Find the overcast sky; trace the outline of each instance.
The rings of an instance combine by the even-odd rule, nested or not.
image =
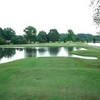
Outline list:
[[[39,31],[43,30],[46,31],[48,33],[50,29],[54,29],[54,28],[58,30],[58,32],[63,33],[67,33],[68,28],[69,29],[71,29],[76,33],[74,34],[81,33],[87,33],[96,34],[96,30],[94,24],[93,25],[92,14],[92,8],[89,7],[90,0],[0,0],[0,26],[1,28],[5,28],[10,27],[15,30],[17,35],[23,35],[23,29],[28,26],[32,26],[36,28],[38,32]]]

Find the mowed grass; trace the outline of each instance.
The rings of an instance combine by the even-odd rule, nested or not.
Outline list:
[[[52,57],[38,58],[32,57],[34,58],[27,58],[10,62],[9,63],[1,64],[0,65],[0,100],[100,100],[100,59],[94,60],[81,59],[77,58],[73,58],[67,57],[68,58],[60,57]],[[95,54],[91,54],[94,52],[97,52],[96,56],[99,57],[100,53],[99,54],[99,49],[91,47],[86,46],[87,50],[88,48],[87,53],[90,49],[91,51],[92,52],[86,55],[91,55],[95,56]],[[85,54],[86,51],[83,51],[81,52]],[[81,54],[80,51],[78,52],[79,51],[75,52]]]
[[[39,43],[25,44],[20,44],[12,45],[14,44],[4,45],[0,45],[0,47],[54,47],[52,46],[56,47],[60,46],[58,47],[64,46],[62,47],[67,46],[84,46],[84,43],[78,42],[79,43],[74,42],[76,43],[72,42],[68,42],[64,43],[60,42],[55,42],[57,43]]]

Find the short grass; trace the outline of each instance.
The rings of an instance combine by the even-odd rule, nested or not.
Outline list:
[[[72,42],[68,42],[64,43],[60,42],[55,42],[57,43],[39,43],[25,44],[20,44],[12,45],[14,44],[4,45],[0,45],[0,47],[39,47],[37,46],[42,47],[48,47],[51,46],[49,47],[54,46],[54,47],[61,46],[59,47],[64,46],[84,46],[84,43],[78,42],[79,43],[74,42],[76,43]]]
[[[68,57],[69,58],[59,57],[54,57],[36,58],[32,57],[34,58],[27,58],[10,62],[8,63],[0,64],[0,100],[100,100],[100,59],[94,60],[88,60],[76,58],[72,58]],[[97,53],[95,57],[99,57],[100,53],[99,54],[99,49],[91,47],[85,46],[88,49],[87,52],[86,51],[82,51],[82,53],[95,56],[95,54],[91,54],[94,52]],[[91,53],[87,53],[89,51],[90,49]],[[81,54],[80,50],[78,53]]]

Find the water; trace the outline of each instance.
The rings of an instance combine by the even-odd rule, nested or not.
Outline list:
[[[92,57],[80,56],[72,54],[70,54],[71,51],[82,50],[86,50],[85,48],[75,47],[35,47],[23,48],[25,47],[21,48],[20,47],[18,48],[0,48],[0,63],[10,62],[11,61],[24,58],[31,57],[37,57],[35,58],[40,57],[76,57],[86,59],[97,59],[96,57]]]
[[[100,43],[85,43],[92,46],[100,47]]]

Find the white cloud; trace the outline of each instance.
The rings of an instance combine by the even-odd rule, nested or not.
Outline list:
[[[92,8],[91,10],[88,4],[89,4],[90,0],[0,0],[1,4],[0,9],[1,14],[0,15],[0,27],[4,28],[9,27],[13,28],[16,32],[18,34],[23,34],[23,29],[28,26],[30,25],[36,28],[38,31],[43,30],[47,32],[49,32],[50,29],[55,28],[60,32],[62,32],[66,33],[69,28],[76,32],[75,33],[83,32],[88,33],[95,33],[95,27],[92,22]]]

